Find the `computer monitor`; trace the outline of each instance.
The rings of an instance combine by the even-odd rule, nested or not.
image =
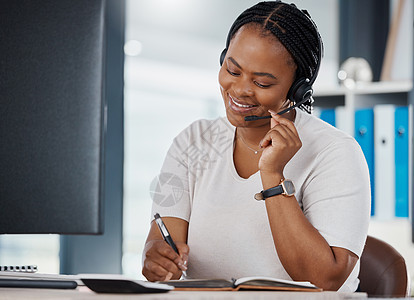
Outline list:
[[[82,0],[1,0],[0,5],[0,211],[0,233],[14,234],[27,233],[90,234],[101,234],[103,229],[104,153],[106,114],[104,92],[105,0],[86,1]]]

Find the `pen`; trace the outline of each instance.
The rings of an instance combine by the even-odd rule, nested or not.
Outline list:
[[[179,253],[179,252],[165,225],[160,216],[157,212],[154,216],[156,224],[157,224],[164,239],[172,248],[178,255]],[[182,273],[185,278],[187,275],[185,271],[183,270],[182,269]]]

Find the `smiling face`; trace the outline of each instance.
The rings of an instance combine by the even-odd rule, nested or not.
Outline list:
[[[264,116],[269,115],[268,109],[278,112],[287,107],[290,102],[286,100],[287,94],[294,80],[295,76],[296,66],[293,59],[290,54],[282,44],[272,35],[264,35],[261,30],[254,24],[248,24],[240,28],[231,41],[224,61],[219,73],[219,82],[222,96],[225,104],[227,117],[232,124],[237,127],[255,127],[268,125],[270,120],[261,120],[250,122],[244,121],[244,117],[251,115]]]

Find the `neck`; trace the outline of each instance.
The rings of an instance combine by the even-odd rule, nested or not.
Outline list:
[[[238,127],[236,132],[237,136],[242,138],[248,145],[255,148],[259,148],[259,144],[269,130],[270,128],[270,123],[268,126],[264,126],[252,128],[246,127]]]

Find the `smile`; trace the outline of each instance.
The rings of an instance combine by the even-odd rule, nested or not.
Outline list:
[[[229,94],[230,95],[228,95],[232,103],[238,107],[243,108],[252,108],[258,106],[256,105],[250,105],[242,104],[238,102]]]

